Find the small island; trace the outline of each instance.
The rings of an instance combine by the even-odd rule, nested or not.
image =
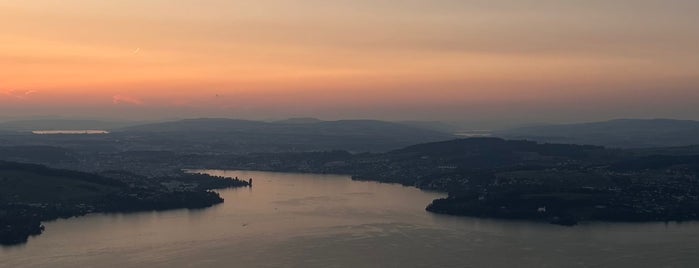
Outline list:
[[[50,168],[40,165],[9,162],[0,162],[0,245],[11,245],[25,243],[30,236],[40,234],[45,230],[41,222],[62,218],[76,217],[91,213],[113,213],[179,209],[183,208],[192,209],[206,208],[220,203],[224,201],[213,189],[250,186],[247,181],[206,175],[175,172],[170,176],[148,178],[123,171],[110,171],[97,174]]]

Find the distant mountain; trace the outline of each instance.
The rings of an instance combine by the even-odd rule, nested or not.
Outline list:
[[[180,149],[185,144],[194,144],[202,150],[243,152],[316,151],[339,149],[353,151],[384,151],[398,148],[417,143],[444,140],[452,138],[452,134],[390,122],[371,120],[350,120],[328,121],[301,119],[295,119],[278,122],[268,122],[218,118],[199,118],[127,127],[114,132],[118,134],[137,134],[141,137],[154,137],[153,143],[171,143],[180,145]]]
[[[197,119],[186,119],[175,121],[162,122],[131,126],[119,129],[116,131],[137,132],[219,132],[242,131],[261,129],[274,125],[274,123],[236,119],[216,118],[199,118]]]
[[[137,124],[132,122],[101,121],[97,120],[83,120],[61,119],[38,119],[36,120],[19,120],[0,123],[0,131],[23,131],[46,130],[107,130],[124,127],[130,125]]]
[[[306,117],[299,117],[297,118],[290,118],[282,120],[274,121],[274,123],[289,124],[309,124],[322,122],[324,121],[316,118]]]
[[[362,135],[393,136],[397,138],[404,135],[429,137],[434,136],[443,137],[447,134],[437,131],[424,129],[412,126],[396,123],[374,120],[349,120],[327,121],[307,119],[293,119],[274,122],[252,121],[248,120],[217,118],[200,118],[198,119],[188,119],[176,121],[149,124],[126,127],[118,130],[125,132],[260,132],[281,134],[308,135],[332,135],[347,136]]]
[[[662,119],[620,119],[609,121],[577,124],[545,125],[510,129],[494,132],[495,136],[512,139],[523,139],[546,142],[600,145],[619,148],[641,148],[660,147],[683,146],[699,144],[699,121]]]

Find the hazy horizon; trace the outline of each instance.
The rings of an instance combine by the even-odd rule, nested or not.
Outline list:
[[[359,118],[334,118],[316,117],[296,116],[273,118],[245,118],[218,116],[208,117],[167,117],[147,119],[128,119],[97,117],[84,117],[77,116],[73,117],[51,116],[30,116],[26,117],[0,117],[0,124],[14,122],[25,121],[59,120],[96,121],[110,123],[118,123],[122,126],[146,124],[184,120],[195,119],[208,119],[206,118],[219,119],[246,120],[252,121],[271,122],[281,121],[291,119],[315,119],[323,121],[356,120],[373,120],[398,123],[407,122],[443,123],[452,127],[456,130],[501,130],[522,127],[545,125],[578,124],[630,119],[635,120],[649,120],[662,119],[699,121],[692,119],[647,117],[649,118],[608,118],[596,120],[568,121],[525,121],[485,120],[459,121],[433,120],[399,119]],[[70,130],[69,126],[66,130]]]
[[[617,118],[662,118],[699,119],[697,104],[699,97],[699,3],[695,1],[513,1],[403,1],[399,6],[390,1],[297,1],[280,0],[258,1],[100,1],[72,0],[8,1],[0,1],[1,31],[0,50],[0,115],[15,118],[42,115],[69,117],[86,116],[124,120],[150,120],[168,118],[217,117],[256,119],[284,118],[288,115],[329,119],[364,118],[387,120],[436,120],[450,122],[502,122],[514,124],[596,121]]]

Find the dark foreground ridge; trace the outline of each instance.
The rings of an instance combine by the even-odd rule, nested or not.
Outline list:
[[[684,149],[631,151],[592,146],[560,144],[544,144],[528,141],[506,140],[495,138],[473,138],[423,144],[380,154],[350,154],[342,151],[292,154],[261,154],[242,157],[229,161],[227,166],[244,169],[322,173],[351,174],[354,179],[396,183],[426,189],[448,192],[449,197],[432,201],[426,209],[431,212],[454,215],[547,221],[555,224],[574,225],[581,221],[682,221],[699,219],[699,152],[690,147]],[[667,152],[682,152],[679,156]]]
[[[74,217],[92,213],[132,212],[186,208],[196,209],[209,207],[224,201],[218,194],[208,190],[220,188],[248,186],[248,182],[232,179],[199,174],[191,174],[181,173],[175,176],[152,178],[146,178],[126,172],[106,172],[100,175],[81,172],[49,168],[39,165],[8,162],[0,162],[0,245],[12,245],[26,242],[29,236],[41,234],[44,230],[42,222],[59,218]]]

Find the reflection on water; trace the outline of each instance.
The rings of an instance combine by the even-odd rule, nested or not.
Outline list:
[[[571,228],[544,224],[442,216],[425,212],[424,207],[433,199],[443,195],[395,185],[353,181],[344,176],[231,171],[207,171],[212,174],[254,179],[254,187],[219,191],[227,202],[209,209],[125,214],[95,215],[47,223],[45,234],[31,239],[27,245],[0,249],[0,267],[111,267],[117,265],[124,267],[406,267],[577,267],[599,266],[622,267],[691,267],[699,264],[699,258],[695,253],[699,248],[699,224],[590,224]]]

